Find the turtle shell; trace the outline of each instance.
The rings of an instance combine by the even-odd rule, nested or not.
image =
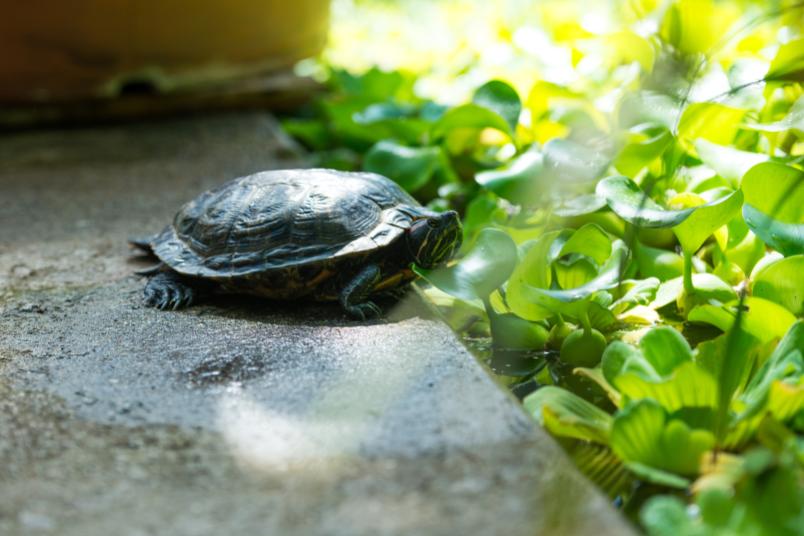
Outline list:
[[[345,173],[329,169],[267,171],[236,179],[201,195],[181,208],[170,225],[152,240],[153,252],[165,263],[178,272],[186,275],[219,279],[231,279],[267,272],[286,271],[307,265],[358,257],[383,248],[401,236],[415,218],[427,211],[392,181],[379,175],[367,173]]]

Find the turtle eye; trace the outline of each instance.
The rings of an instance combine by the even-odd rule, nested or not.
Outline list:
[[[427,223],[428,227],[433,228],[439,227],[438,226],[438,222],[436,219],[432,218],[428,218],[427,221]]]

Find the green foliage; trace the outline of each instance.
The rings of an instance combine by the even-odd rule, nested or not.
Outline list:
[[[785,307],[793,314],[800,317],[804,315],[804,270],[804,255],[794,255],[774,262],[765,266],[753,278],[753,295],[762,298],[772,301]]]
[[[727,468],[717,468],[715,473],[702,482],[694,499],[695,509],[690,509],[680,497],[666,495],[654,497],[648,500],[640,515],[640,519],[649,536],[706,536],[716,534],[764,535],[769,534],[784,536],[800,534],[804,516],[800,505],[804,502],[804,490],[801,486],[801,445],[788,440],[778,451],[765,447],[755,448],[742,457],[730,460]]]
[[[720,176],[734,185],[738,184],[747,171],[756,165],[768,160],[768,156],[763,154],[739,150],[729,146],[719,145],[702,138],[695,141],[695,148],[700,159]]]
[[[742,188],[745,193],[745,204],[743,208],[743,216],[750,229],[769,246],[786,255],[804,254],[804,171],[787,165],[769,162],[754,166],[743,178]]]
[[[528,396],[523,402],[526,411],[532,415],[553,433],[557,435],[591,441],[603,444],[608,444],[612,420],[611,416],[594,405],[558,387],[547,386]]]
[[[476,182],[485,189],[501,197],[514,202],[525,199],[534,199],[540,191],[545,191],[547,186],[544,182],[536,179],[544,175],[544,156],[541,151],[531,149],[514,158],[508,165],[498,169],[492,169],[478,172],[475,176]]]
[[[691,215],[694,209],[688,208],[681,210],[670,210],[663,207],[651,199],[647,193],[643,192],[633,180],[623,176],[614,176],[602,180],[597,184],[596,193],[607,201],[608,205],[620,218],[638,227],[651,228],[659,228],[672,227],[678,225]]]
[[[768,13],[760,3],[681,0],[632,2],[609,23],[617,30],[601,34],[546,8],[540,17],[546,33],[572,60],[573,77],[522,79],[522,62],[506,76],[494,63],[493,79],[448,107],[416,94],[417,75],[373,68],[359,76],[331,67],[330,90],[307,116],[284,121],[286,130],[314,150],[319,163],[386,174],[435,210],[454,209],[463,214],[464,244],[460,257],[448,268],[420,272],[446,318],[463,334],[486,335],[497,350],[536,350],[542,366],[525,370],[523,378],[543,385],[524,400],[525,409],[564,445],[579,467],[612,496],[637,503],[640,488],[677,493],[652,497],[639,515],[649,534],[792,534],[803,522],[801,433],[804,428],[804,105],[804,41],[800,32],[801,3]],[[510,51],[520,46],[507,30],[499,33]],[[457,101],[448,89],[437,100]],[[645,29],[659,24],[656,35],[645,36]],[[460,71],[454,78],[478,80]],[[433,81],[431,71],[418,80]]]
[[[561,360],[573,366],[580,367],[593,367],[599,363],[602,355],[606,347],[606,340],[602,333],[594,329],[587,331],[582,329],[578,329],[569,334],[564,340],[561,346],[560,353]]]
[[[473,248],[456,264],[450,267],[428,270],[420,268],[415,268],[419,274],[436,287],[449,294],[467,301],[486,301],[491,293],[493,292],[508,279],[516,264],[518,256],[515,244],[507,234],[495,229],[485,229],[480,232]]]
[[[698,474],[700,460],[703,454],[714,446],[714,436],[709,430],[693,429],[682,420],[671,418],[660,404],[647,398],[625,406],[618,414],[612,425],[610,441],[611,447],[618,457],[631,463],[670,473],[689,476]]]
[[[515,130],[518,124],[522,106],[519,96],[513,88],[503,81],[495,80],[489,82],[478,88],[473,97],[473,102],[478,105],[489,109],[495,112],[507,122],[511,131]]]
[[[431,127],[430,134],[431,139],[439,141],[458,130],[480,130],[486,128],[495,129],[505,134],[513,141],[514,137],[513,130],[509,122],[496,111],[477,104],[467,104],[449,110]]]
[[[507,288],[507,299],[512,311],[524,318],[539,320],[559,313],[572,317],[586,326],[590,321],[591,310],[601,305],[595,298],[599,291],[617,286],[627,255],[627,250],[623,242],[618,240],[611,243],[611,254],[600,266],[593,263],[563,265],[567,273],[560,280],[557,275],[551,286],[552,275],[561,262],[559,245],[563,246],[565,234],[548,234],[537,242],[514,271]],[[570,284],[566,287],[559,287],[562,281]],[[551,262],[545,264],[545,258]],[[546,250],[547,256],[541,253]],[[573,284],[580,281],[580,285]]]
[[[436,173],[444,168],[443,152],[437,147],[429,147],[413,148],[398,144],[392,141],[385,140],[377,143],[365,154],[363,166],[365,170],[381,174],[393,180],[409,192],[415,192],[430,182]]]
[[[688,218],[676,225],[673,230],[677,237],[683,251],[692,254],[700,248],[706,239],[736,215],[742,205],[743,199],[742,193],[738,190],[709,203],[694,207]]]
[[[792,81],[793,82],[801,82],[804,78],[804,39],[794,39],[780,46],[776,54],[770,65],[764,78],[769,81],[780,82]]]

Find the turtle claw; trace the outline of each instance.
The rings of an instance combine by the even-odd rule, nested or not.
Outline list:
[[[358,304],[352,305],[346,309],[350,314],[362,320],[381,317],[382,311],[375,303],[368,301]]]
[[[167,272],[162,272],[151,278],[148,282],[144,290],[144,301],[147,306],[156,308],[162,310],[169,309],[174,310],[188,306],[195,300],[196,294],[194,289],[180,280],[177,276]]]
[[[398,301],[402,299],[407,293],[410,288],[407,286],[401,286],[399,287],[395,287],[384,291],[379,295],[383,298],[386,298]]]
[[[145,286],[144,293],[144,301],[147,306],[161,309],[160,303],[163,301],[163,297],[164,293],[162,288],[155,285],[149,285],[151,284]]]

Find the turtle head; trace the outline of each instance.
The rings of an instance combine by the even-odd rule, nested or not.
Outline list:
[[[415,263],[422,268],[430,268],[445,262],[450,259],[460,246],[462,241],[462,228],[457,214],[454,210],[441,213],[429,215],[414,221],[408,231],[406,239],[408,249]]]

